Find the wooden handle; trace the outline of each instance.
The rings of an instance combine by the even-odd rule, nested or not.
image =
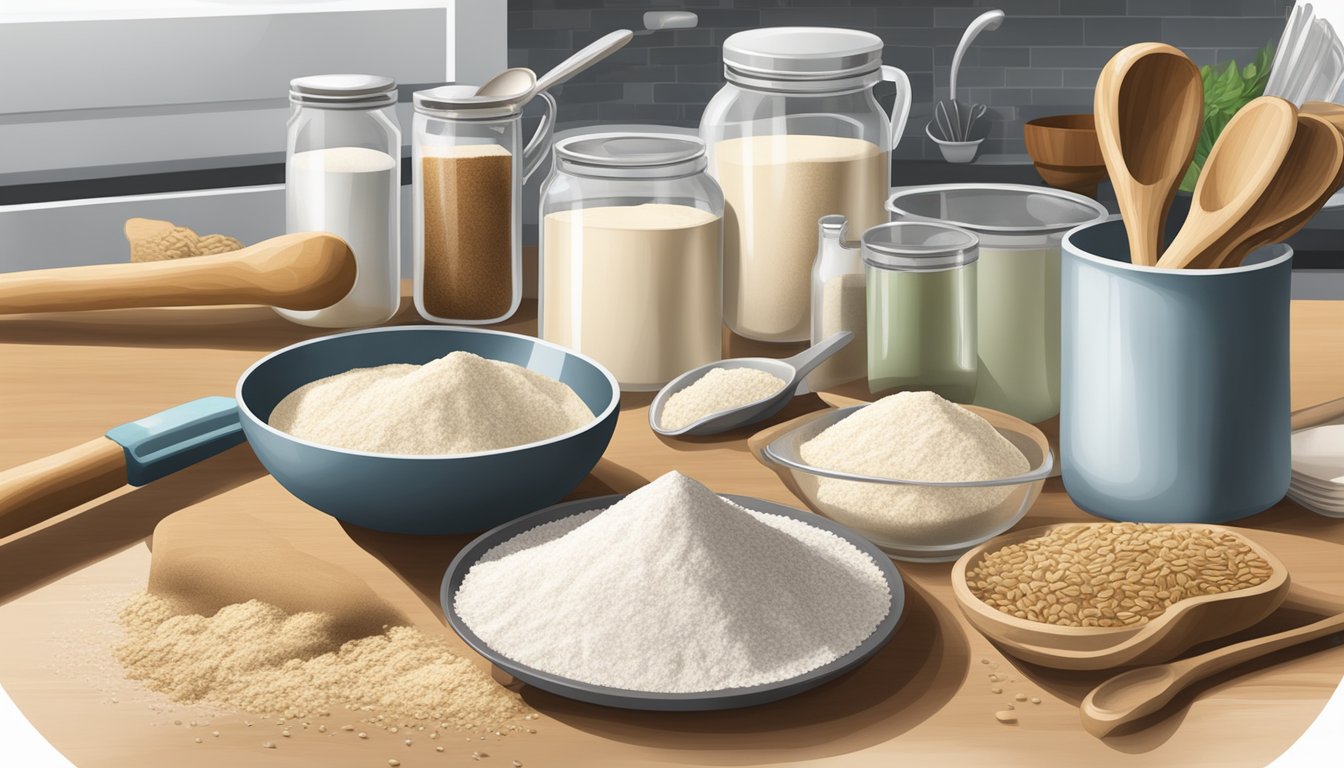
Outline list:
[[[345,296],[354,284],[356,275],[355,257],[342,239],[326,233],[296,233],[271,239],[235,252],[177,260],[38,270],[0,275],[0,314],[147,307],[236,304],[267,304],[293,310],[317,310],[331,305]]]
[[[1295,411],[1291,415],[1291,429],[1295,431],[1330,422],[1344,415],[1344,396],[1318,405]]]
[[[55,515],[124,486],[127,482],[125,459],[122,446],[105,437],[101,437],[61,452],[0,473],[0,521],[22,509],[29,523]]]

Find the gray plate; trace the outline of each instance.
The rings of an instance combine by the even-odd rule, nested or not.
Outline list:
[[[727,499],[755,511],[784,516],[833,533],[870,556],[886,578],[893,599],[887,615],[871,635],[854,650],[828,664],[797,677],[763,685],[693,693],[654,693],[594,685],[551,674],[516,662],[495,651],[471,631],[453,609],[453,598],[470,568],[492,548],[532,528],[570,516],[613,505],[624,496],[612,495],[558,504],[501,525],[478,537],[459,552],[446,571],[439,598],[449,624],[470,647],[507,673],[528,684],[563,697],[616,708],[661,711],[702,711],[732,709],[757,705],[793,696],[836,678],[861,665],[883,647],[898,627],[904,609],[903,579],[889,558],[876,546],[842,526],[817,515],[747,496],[725,495]]]

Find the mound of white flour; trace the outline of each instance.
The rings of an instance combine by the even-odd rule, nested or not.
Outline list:
[[[468,573],[454,599],[455,609],[469,628],[494,649],[521,664],[587,683],[647,692],[703,692],[771,683],[806,673],[849,653],[867,639],[888,613],[892,598],[885,578],[871,557],[836,535],[789,518],[749,510],[728,501],[681,473],[670,472],[606,509],[536,527],[490,550]]]
[[[357,369],[309,383],[289,394],[273,409],[268,425],[304,440],[338,448],[388,454],[449,455],[502,449],[553,438],[582,427],[593,420],[594,414],[568,385],[513,364],[485,359],[470,353],[458,351],[423,365],[399,364]]]

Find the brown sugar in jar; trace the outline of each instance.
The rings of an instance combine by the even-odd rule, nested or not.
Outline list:
[[[461,146],[422,158],[423,200],[423,309],[434,317],[447,320],[487,321],[506,316],[512,308],[514,288],[512,253],[513,157],[505,148],[492,144]]]

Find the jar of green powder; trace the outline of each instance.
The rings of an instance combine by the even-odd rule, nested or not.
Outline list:
[[[861,242],[866,275],[867,311],[868,380],[871,393],[885,393],[902,390],[930,390],[951,401],[970,402],[975,396],[978,369],[977,356],[976,266],[979,241],[975,235],[950,225],[919,222],[898,222],[875,226],[864,232]]]

